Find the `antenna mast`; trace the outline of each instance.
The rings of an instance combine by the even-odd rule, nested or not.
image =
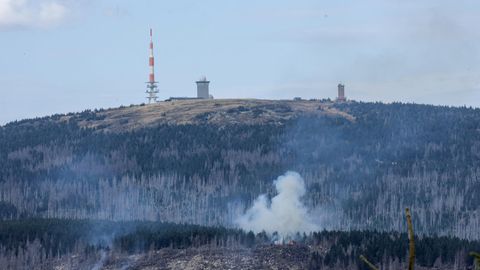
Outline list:
[[[159,92],[158,87],[158,83],[159,82],[155,81],[154,65],[153,40],[153,32],[151,28],[150,30],[150,48],[149,65],[150,69],[149,80],[147,83],[147,88],[146,93],[148,94],[147,98],[149,104],[153,102],[153,103],[157,102],[157,95]]]

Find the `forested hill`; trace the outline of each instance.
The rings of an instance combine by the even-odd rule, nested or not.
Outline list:
[[[408,206],[413,210],[416,231],[420,233],[448,235],[480,240],[480,110],[476,109],[404,104],[357,103],[333,103],[329,101],[202,100],[188,100],[62,115],[10,123],[0,128],[0,219],[34,217],[65,218],[88,218],[114,220],[153,220],[169,222],[232,226],[236,218],[262,193],[273,194],[272,180],[289,170],[297,171],[304,177],[307,187],[305,202],[318,223],[328,229],[368,229],[404,231],[403,209]]]

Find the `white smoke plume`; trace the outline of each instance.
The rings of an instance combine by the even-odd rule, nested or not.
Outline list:
[[[282,239],[291,238],[297,233],[310,232],[315,231],[319,229],[317,225],[313,223],[306,208],[301,201],[301,197],[305,196],[306,190],[304,180],[298,173],[290,171],[274,180],[274,184],[278,194],[269,202],[265,194],[258,197],[251,208],[242,216],[235,221],[243,230],[258,233],[264,231],[271,235],[276,231]]]

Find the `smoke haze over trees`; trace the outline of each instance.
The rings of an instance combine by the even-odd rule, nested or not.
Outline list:
[[[90,269],[99,262],[99,250],[110,253],[109,260],[104,262],[110,266],[125,267],[130,254],[147,257],[152,257],[159,249],[165,249],[177,259],[183,254],[188,253],[195,254],[203,252],[213,254],[220,251],[223,257],[232,257],[239,253],[245,253],[245,258],[252,258],[248,266],[258,268],[267,268],[262,259],[277,260],[281,262],[283,256],[289,255],[287,263],[306,269],[367,269],[357,258],[359,254],[367,254],[385,268],[396,269],[404,268],[408,257],[408,242],[407,235],[403,233],[383,233],[363,231],[340,232],[336,231],[329,232],[325,231],[299,235],[295,246],[286,245],[272,248],[270,239],[264,232],[256,234],[239,230],[153,222],[115,222],[84,220],[33,219],[0,222],[0,264],[3,269],[51,269],[62,266],[67,269]],[[468,250],[480,250],[480,242],[447,237],[424,237],[416,240],[417,244],[416,253],[418,269],[464,269],[472,264],[472,258],[468,256]],[[241,269],[242,265],[237,262],[235,269]]]
[[[198,115],[195,123],[178,125],[174,123],[147,126],[142,128],[104,132],[102,124],[92,129],[83,124],[95,121],[101,123],[109,119],[100,111],[13,122],[0,128],[0,217],[7,220],[28,217],[118,220],[139,220],[232,226],[236,218],[244,213],[261,193],[270,198],[276,194],[271,181],[288,170],[297,171],[304,178],[307,191],[302,201],[311,212],[319,228],[350,230],[359,229],[404,231],[403,210],[407,206],[412,208],[417,233],[447,235],[470,239],[480,239],[479,154],[480,110],[395,103],[390,105],[352,102],[345,104],[332,104],[331,108],[352,116],[353,120],[340,115],[306,114],[282,121],[247,124],[224,122],[211,123],[209,119],[216,119],[216,112]],[[225,115],[235,117],[248,113],[269,119],[265,108],[235,107]],[[269,112],[288,113],[289,107],[272,104]]]

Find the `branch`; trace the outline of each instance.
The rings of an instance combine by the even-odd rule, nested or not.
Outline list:
[[[415,249],[414,234],[413,227],[411,219],[410,209],[408,208],[406,208],[406,213],[408,230],[409,244],[409,261],[408,270],[412,270],[414,269],[415,255]]]
[[[480,253],[474,252],[470,252],[469,255],[477,259],[480,259]]]
[[[473,257],[474,257],[474,262],[475,268],[476,270],[480,270],[480,253],[472,252],[470,252],[469,255]]]
[[[371,263],[362,255],[360,255],[359,258],[373,270],[380,270],[377,268]]]

